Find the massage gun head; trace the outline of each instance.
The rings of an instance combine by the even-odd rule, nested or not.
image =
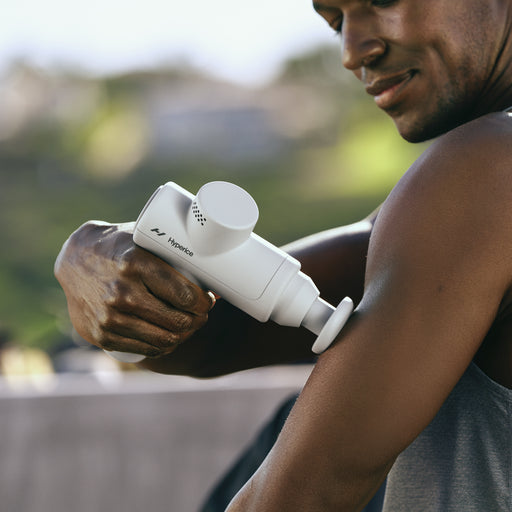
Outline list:
[[[252,197],[243,189],[231,183],[218,181],[205,184],[198,192],[191,205],[187,214],[186,227],[190,242],[195,251],[204,255],[221,253],[239,246],[249,238],[258,219],[259,214],[257,205]]]

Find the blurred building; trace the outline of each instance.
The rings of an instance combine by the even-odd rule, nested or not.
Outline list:
[[[64,138],[72,148],[89,153],[85,160],[93,166],[104,166],[108,172],[109,162],[106,153],[124,153],[126,157],[117,165],[133,167],[143,159],[162,161],[173,159],[206,158],[221,162],[262,160],[274,158],[300,144],[333,141],[340,123],[339,109],[333,95],[318,87],[319,82],[301,76],[278,80],[262,88],[251,88],[224,82],[185,69],[133,73],[114,77],[91,77],[70,73],[49,73],[18,62],[0,79],[0,142],[42,129],[63,132]]]

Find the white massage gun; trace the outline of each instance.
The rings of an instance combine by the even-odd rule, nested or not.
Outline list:
[[[320,354],[329,346],[345,324],[353,309],[353,301],[347,297],[335,308],[319,297],[319,291],[311,279],[300,270],[300,262],[252,232],[259,215],[258,208],[254,200],[246,191],[231,183],[216,181],[205,184],[195,196],[173,182],[169,182],[159,187],[148,201],[136,222],[133,237],[135,243],[163,259],[185,276],[203,288],[212,291],[261,322],[271,319],[282,326],[303,326],[318,336],[312,348],[313,352]],[[143,359],[141,355],[122,352],[107,352],[123,362],[137,362]]]

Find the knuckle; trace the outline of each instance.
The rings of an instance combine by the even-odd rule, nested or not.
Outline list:
[[[175,292],[176,298],[178,302],[181,307],[188,310],[193,308],[197,305],[198,299],[198,294],[195,288],[190,285],[182,283],[176,284]]]
[[[192,322],[189,329],[195,331],[201,328],[206,324],[208,319],[208,315],[206,314],[202,314],[194,316]]]
[[[208,320],[208,314],[204,314],[197,317],[197,328],[203,327],[206,324]]]
[[[118,280],[113,280],[106,289],[104,299],[104,303],[107,309],[109,309],[116,306],[118,302],[118,298],[120,294],[120,284]],[[103,316],[106,314],[104,312]]]
[[[105,299],[105,304],[109,310],[112,309],[122,309],[131,306],[136,302],[131,292],[131,289],[127,283],[120,279],[115,279],[109,284]]]
[[[131,311],[137,307],[137,301],[131,290],[127,289],[125,291],[118,294],[117,300],[118,308],[124,311]]]
[[[173,322],[173,326],[175,330],[180,333],[188,331],[193,327],[193,321],[190,315],[181,312],[174,315]],[[172,341],[176,341],[174,338]]]
[[[83,236],[87,236],[94,232],[96,228],[94,221],[87,221],[76,229],[70,236],[68,240],[72,243],[77,243]]]
[[[85,241],[88,246],[90,241],[93,247],[96,247],[102,244],[105,236],[112,230],[112,225],[101,221],[87,221],[71,234],[69,241],[73,244],[81,244]]]
[[[97,320],[98,324],[98,330],[104,338],[109,338],[110,334],[116,332],[119,326],[122,325],[118,315],[115,311],[110,309],[106,309],[99,315]]]
[[[115,339],[106,333],[104,333],[100,343],[101,347],[107,350],[115,350],[118,348],[118,344],[116,343]]]
[[[168,354],[172,352],[190,336],[190,333],[184,332],[179,333],[175,332],[169,334],[166,339],[166,342],[164,346],[160,347],[161,355]]]
[[[137,272],[139,267],[138,262],[137,256],[138,252],[135,246],[131,246],[122,251],[117,260],[118,269],[121,275],[132,275]]]
[[[148,346],[144,348],[143,353],[146,357],[153,358],[161,357],[165,352],[161,349],[157,347],[152,346]]]

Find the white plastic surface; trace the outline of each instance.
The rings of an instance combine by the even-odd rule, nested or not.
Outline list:
[[[319,291],[309,276],[306,275],[297,269],[297,270],[287,284],[276,301],[272,312],[270,318],[280,325],[298,327],[304,324],[304,319],[314,303],[318,300]],[[335,309],[331,307],[331,312]]]
[[[317,335],[319,335],[327,322],[334,312],[335,308],[319,297],[317,297],[306,314],[302,322],[302,325],[311,332]]]
[[[338,306],[327,321],[313,345],[312,350],[315,354],[320,354],[326,350],[331,344],[344,326],[351,314],[354,307],[353,302],[349,297],[345,297],[339,304]]]
[[[258,208],[253,198],[243,189],[231,183],[218,181],[208,183],[201,187],[193,201],[187,215],[186,228],[187,234],[193,249],[205,255],[210,255],[227,251],[240,245],[248,239],[258,219],[259,213]]]
[[[174,183],[170,182],[160,188],[143,211],[136,224],[134,232],[135,243],[159,256],[180,271],[192,276],[205,288],[213,291],[260,321],[268,320],[280,293],[300,268],[299,262],[284,252],[253,233],[239,245],[220,253],[197,252],[187,231],[187,217],[195,199],[192,195]]]
[[[105,350],[105,353],[111,357],[121,362],[128,363],[137,363],[145,359],[145,356],[138,354],[126,352],[114,351],[109,351]]]

